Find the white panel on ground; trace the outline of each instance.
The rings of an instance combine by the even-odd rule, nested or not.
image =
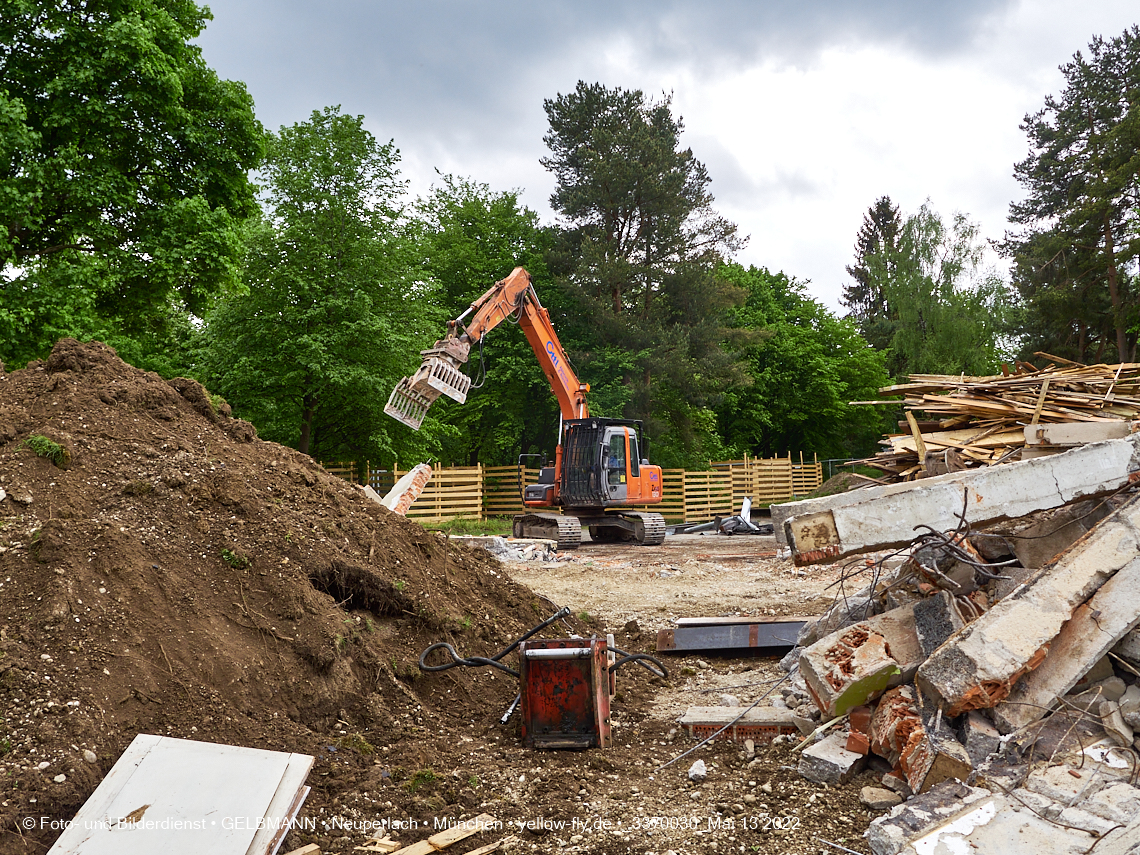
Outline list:
[[[186,855],[267,855],[284,836],[266,832],[266,826],[285,826],[300,807],[304,779],[314,760],[309,756],[139,734],[53,846],[48,855]]]

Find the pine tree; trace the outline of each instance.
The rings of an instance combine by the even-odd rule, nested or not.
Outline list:
[[[850,315],[872,347],[881,350],[888,348],[893,334],[894,319],[886,295],[890,279],[894,274],[902,223],[898,207],[892,204],[889,196],[883,195],[865,213],[855,246],[856,262],[845,269],[855,282],[845,285],[841,301],[850,311]],[[879,262],[874,273],[870,267],[875,261]]]
[[[1106,40],[1099,36],[1090,41],[1088,57],[1076,52],[1072,61],[1060,67],[1067,83],[1059,98],[1048,96],[1042,110],[1026,117],[1022,127],[1029,137],[1030,155],[1015,167],[1015,175],[1028,194],[1024,201],[1010,206],[1010,221],[1025,226],[1023,232],[1007,234],[1003,249],[1014,261],[1017,285],[1029,304],[1029,324],[1038,334],[1049,329],[1059,338],[1056,349],[1075,346],[1082,353],[1093,349],[1103,357],[1127,361],[1135,358],[1138,297],[1135,279],[1140,249],[1140,26],[1134,25],[1120,36]],[[1088,308],[1099,304],[1108,306],[1107,341],[1089,342],[1105,325],[1089,320]]]

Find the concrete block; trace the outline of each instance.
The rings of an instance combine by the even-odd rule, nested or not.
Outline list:
[[[1009,537],[1015,555],[1025,568],[1041,568],[1052,562],[1058,555],[1066,550],[1097,523],[1112,511],[1105,503],[1080,502],[1057,510],[1047,517]]]
[[[912,796],[913,792],[906,780],[905,776],[898,772],[891,771],[883,774],[881,781],[884,787],[900,795],[904,801]]]
[[[1129,662],[1133,667],[1140,668],[1140,627],[1126,634],[1112,650],[1114,654]]]
[[[1049,651],[1040,664],[1010,689],[1007,702],[999,703],[994,710],[994,719],[1000,731],[1008,733],[1039,719],[1057,698],[1069,692],[1092,664],[1097,662],[1130,630],[1140,622],[1140,557],[1135,557],[1102,585],[1088,601],[1077,606],[1049,644]],[[1085,544],[1090,545],[1095,542],[1097,530]],[[1082,555],[1085,550],[1076,550],[1075,555]],[[1111,519],[1102,525],[1111,526]]]
[[[1127,748],[1131,748],[1135,735],[1132,728],[1124,720],[1117,703],[1113,701],[1102,701],[1099,706],[1100,721],[1107,734],[1121,745]]]
[[[848,751],[845,748],[846,734],[835,733],[804,750],[799,761],[798,770],[800,775],[812,781],[831,785],[845,783],[861,771],[866,761],[865,756]]]
[[[913,605],[879,615],[826,636],[803,650],[799,660],[800,669],[813,700],[826,717],[845,714],[853,708],[876,698],[887,688],[911,680],[924,656],[915,631]]]
[[[1140,684],[1136,684],[1128,687],[1118,702],[1121,714],[1127,724],[1135,729],[1140,728]]]
[[[963,744],[972,764],[976,768],[1000,748],[1000,734],[991,721],[985,715],[975,710],[967,712],[963,725]]]
[[[904,546],[914,540],[914,525],[921,523],[943,531],[955,529],[965,496],[966,518],[972,526],[1023,516],[1041,509],[1059,507],[1079,499],[1107,494],[1127,484],[1130,472],[1137,470],[1139,461],[1133,461],[1135,437],[1086,445],[1044,458],[946,474],[918,481],[871,487],[839,495],[771,506],[778,541],[790,547],[796,564],[818,563],[872,550]]]
[[[955,632],[963,627],[966,623],[950,592],[944,590],[915,604],[913,608],[916,634],[925,659]]]
[[[871,810],[887,810],[901,804],[904,800],[903,796],[893,791],[877,787],[865,786],[860,790],[860,802]]]
[[[1089,812],[1115,823],[1126,824],[1140,816],[1140,789],[1125,783],[1117,783],[1099,791],[1081,802],[1081,807]]]
[[[1015,682],[1045,661],[1050,644],[1073,615],[1073,611],[1119,571],[1134,564],[1140,570],[1140,499],[1135,497],[1077,542],[1058,562],[1032,579],[1027,585],[994,605],[990,610],[958,632],[953,642],[936,650],[918,669],[917,681],[952,717],[970,709],[991,707],[1008,697]],[[1097,638],[1112,637],[1114,644],[1128,628],[1115,628],[1108,634],[1097,632]],[[1105,651],[1081,660],[1081,672]],[[1115,615],[1125,614],[1126,608],[1120,604],[1110,611]],[[1053,690],[1049,703],[1064,691]]]

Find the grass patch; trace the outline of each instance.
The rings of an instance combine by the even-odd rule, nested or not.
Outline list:
[[[221,558],[230,566],[236,570],[244,570],[250,566],[251,562],[249,557],[233,550],[224,547],[220,552]]]
[[[375,753],[375,748],[359,733],[354,733],[350,735],[341,737],[335,742],[338,748],[354,751],[361,755],[367,756]]]
[[[452,518],[452,519],[421,523],[426,530],[440,531],[456,535],[488,536],[492,535],[503,536],[511,536],[513,521],[512,517],[494,517],[483,520],[463,517]]]
[[[20,447],[28,447],[38,456],[49,460],[59,468],[65,468],[69,465],[71,457],[69,450],[62,445],[42,435],[34,434],[29,436],[21,443]]]
[[[436,780],[436,774],[431,768],[423,768],[416,772],[412,777],[404,786],[408,792],[414,794],[420,789],[430,784]]]

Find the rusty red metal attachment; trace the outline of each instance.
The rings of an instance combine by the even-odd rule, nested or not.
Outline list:
[[[615,658],[607,639],[586,638],[531,640],[520,643],[521,736],[525,746],[543,749],[583,749],[593,747],[608,748],[611,744],[610,700],[614,685],[610,667]]]

